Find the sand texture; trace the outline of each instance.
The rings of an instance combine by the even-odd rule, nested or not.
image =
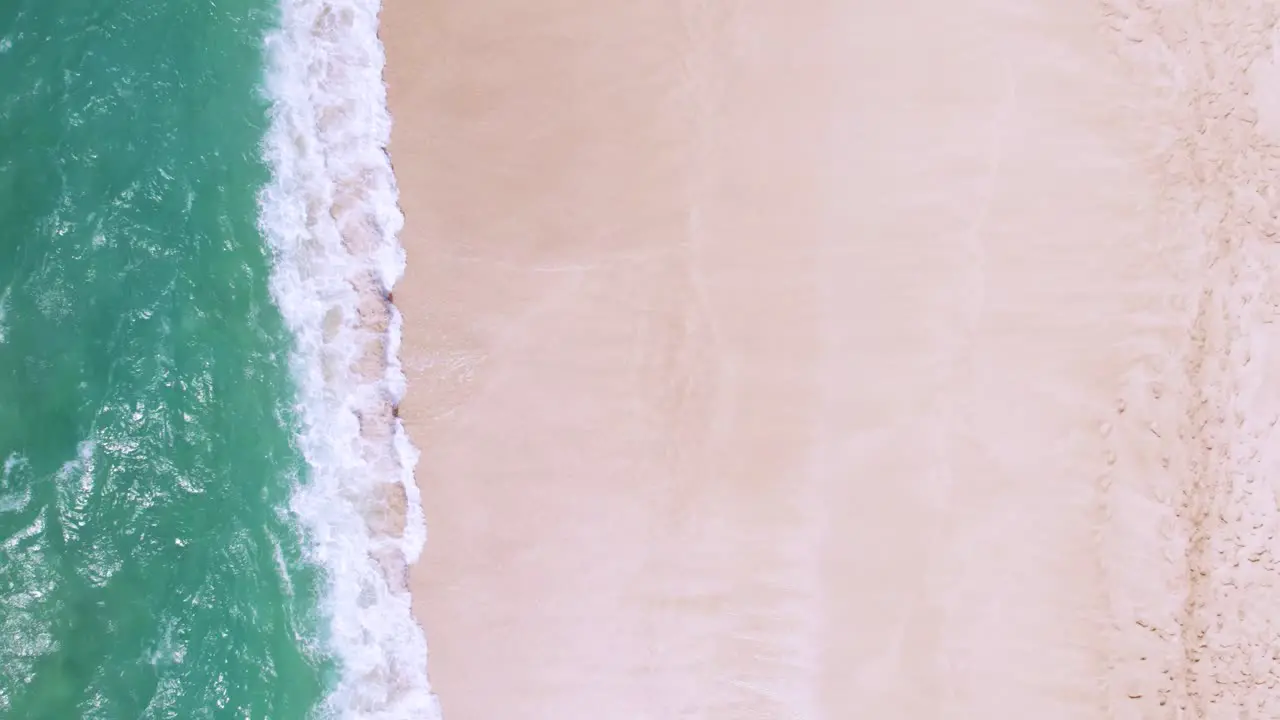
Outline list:
[[[447,720],[1102,720],[1280,718],[1280,578],[1277,574],[1280,388],[1280,200],[1280,63],[1274,46],[1280,5],[1265,1],[857,0],[541,0],[387,0],[383,20],[394,127],[391,151],[407,219],[408,273],[394,293],[406,320],[402,357],[410,388],[400,412],[423,456],[417,471],[430,537],[410,581],[431,652],[429,670]]]

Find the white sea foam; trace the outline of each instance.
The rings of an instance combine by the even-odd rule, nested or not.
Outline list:
[[[7,315],[11,286],[5,288],[3,292],[0,292],[0,344],[6,343],[7,323]]]
[[[29,468],[29,463],[25,456],[13,452],[5,460],[0,471],[0,513],[8,513],[22,511],[29,505],[31,498],[31,482],[24,482],[25,478],[20,478],[18,473]]]
[[[402,273],[405,259],[396,237],[402,225],[395,183],[385,149],[391,130],[382,75],[384,55],[377,33],[379,0],[283,0],[281,27],[267,39],[269,66],[267,89],[274,116],[263,148],[274,175],[261,197],[261,225],[276,255],[271,291],[296,339],[293,361],[303,427],[299,441],[311,472],[294,495],[293,508],[308,527],[310,556],[329,572],[325,609],[331,621],[329,645],[342,664],[341,677],[324,707],[326,717],[386,720],[439,718],[439,710],[426,678],[426,641],[411,614],[405,576],[407,564],[416,559],[426,535],[413,474],[417,456],[395,412],[406,383],[398,360],[400,317],[389,301],[389,291]]]

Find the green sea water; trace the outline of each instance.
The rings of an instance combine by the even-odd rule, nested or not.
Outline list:
[[[288,362],[290,338],[268,290],[272,256],[257,224],[257,196],[269,178],[260,147],[269,119],[262,92],[264,35],[278,20],[268,0],[9,0],[0,3],[0,463],[0,718],[67,720],[77,718],[302,718],[314,715],[336,671],[323,648],[318,599],[323,577],[303,560],[303,535],[288,508],[291,488],[304,477]]]

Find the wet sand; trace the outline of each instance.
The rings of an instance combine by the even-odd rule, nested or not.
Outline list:
[[[1091,3],[1026,0],[599,3],[587,0],[387,0],[383,24],[409,268],[394,297],[406,319],[402,356],[410,388],[400,412],[423,456],[417,471],[430,537],[410,582],[431,652],[429,671],[448,720],[534,719],[1041,718],[1230,718],[1280,715],[1276,654],[1280,388],[1276,330],[1280,72],[1271,43],[1278,13],[1262,3]]]

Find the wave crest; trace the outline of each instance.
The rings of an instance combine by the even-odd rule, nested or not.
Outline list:
[[[413,473],[417,456],[396,413],[406,385],[398,359],[401,320],[389,292],[404,270],[404,254],[396,238],[403,224],[393,172],[385,150],[391,126],[382,74],[385,59],[378,33],[379,0],[283,0],[281,27],[267,38],[268,74],[266,88],[273,112],[263,149],[273,177],[261,195],[261,227],[275,254],[271,291],[295,340],[292,362],[302,426],[299,444],[309,466],[309,479],[294,493],[293,508],[308,528],[310,558],[329,573],[324,605],[330,620],[330,648],[341,662],[341,674],[324,707],[326,717],[382,719],[439,718],[439,710],[426,678],[426,640],[411,614],[406,572],[421,550],[426,533]]]

